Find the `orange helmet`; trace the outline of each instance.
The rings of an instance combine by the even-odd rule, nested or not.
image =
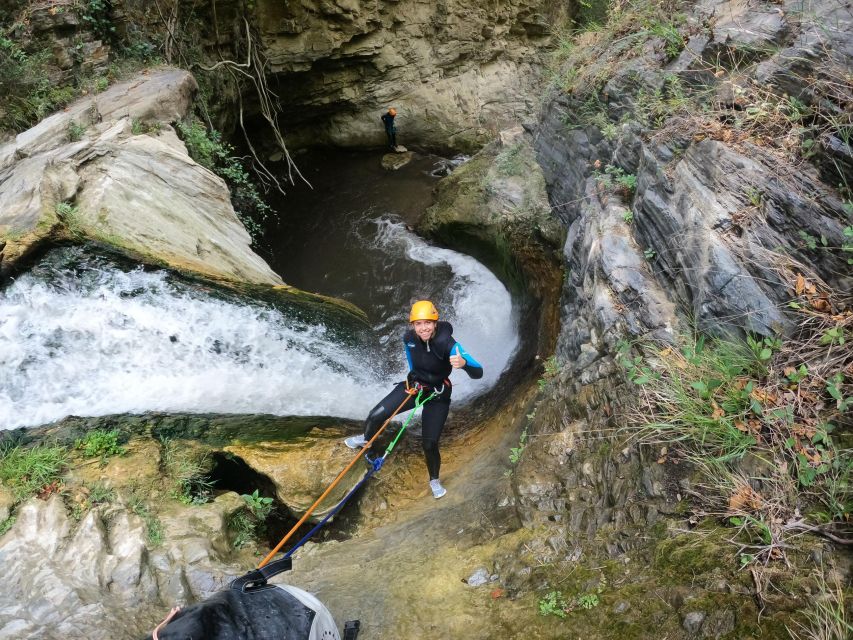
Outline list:
[[[418,320],[429,320],[436,321],[440,318],[438,312],[432,302],[423,300],[414,303],[410,312],[410,322],[414,322]]]
[[[388,113],[389,114],[392,116],[396,116],[397,112],[395,108],[391,107],[393,108],[389,108]]]

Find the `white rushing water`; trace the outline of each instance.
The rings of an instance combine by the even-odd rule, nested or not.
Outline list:
[[[368,349],[338,345],[324,326],[303,324],[267,307],[218,300],[170,282],[165,272],[125,271],[106,265],[89,265],[76,268],[39,269],[50,274],[24,274],[0,293],[0,429],[49,423],[70,415],[91,416],[152,411],[247,413],[271,413],[283,415],[328,415],[361,419],[405,372],[405,359],[399,343],[400,377],[383,380]],[[387,222],[381,240],[426,264],[448,264],[455,274],[438,303],[455,328],[454,336],[486,367],[486,379],[466,384],[463,372],[453,373],[456,399],[487,390],[505,367],[517,345],[516,325],[508,292],[487,269],[468,256],[430,246],[400,226]],[[386,340],[390,350],[397,339]]]

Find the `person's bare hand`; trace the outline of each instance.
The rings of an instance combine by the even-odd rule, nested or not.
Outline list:
[[[455,353],[448,358],[453,368],[462,368],[468,363],[460,354],[460,349],[457,344]]]

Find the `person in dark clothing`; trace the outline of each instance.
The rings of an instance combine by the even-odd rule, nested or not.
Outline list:
[[[413,306],[410,313],[411,326],[403,336],[404,347],[409,367],[409,372],[406,380],[398,383],[390,393],[372,409],[365,422],[365,433],[345,439],[345,443],[351,448],[363,447],[401,403],[408,397],[400,412],[408,411],[414,407],[415,397],[406,393],[408,388],[417,387],[437,395],[423,405],[422,416],[422,434],[423,448],[433,496],[439,498],[445,495],[446,491],[439,481],[441,459],[438,444],[449,410],[452,388],[449,376],[453,369],[462,369],[473,379],[483,378],[483,368],[453,337],[450,323],[438,320],[439,313],[430,301],[418,301]]]
[[[396,128],[394,121],[397,111],[393,108],[389,108],[388,112],[382,115],[381,119],[384,125],[389,148],[395,151],[397,146],[396,139]]]

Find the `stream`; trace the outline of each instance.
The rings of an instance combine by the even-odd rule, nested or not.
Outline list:
[[[32,269],[0,291],[0,430],[49,423],[70,415],[92,416],[153,411],[327,415],[360,419],[406,370],[400,340],[411,301],[429,297],[455,328],[454,335],[486,368],[483,381],[469,381],[464,373],[454,372],[455,399],[467,400],[490,389],[510,362],[518,344],[518,320],[509,292],[489,270],[469,256],[425,242],[408,225],[429,205],[436,159],[423,157],[395,173],[384,172],[372,154],[342,154],[300,160],[303,167],[324,166],[311,181],[315,189],[294,188],[284,201],[274,203],[284,222],[268,232],[268,262],[291,285],[349,300],[367,311],[377,343],[341,346],[323,324],[308,324],[267,306],[214,297],[162,271],[127,268],[72,247],[54,250]]]

